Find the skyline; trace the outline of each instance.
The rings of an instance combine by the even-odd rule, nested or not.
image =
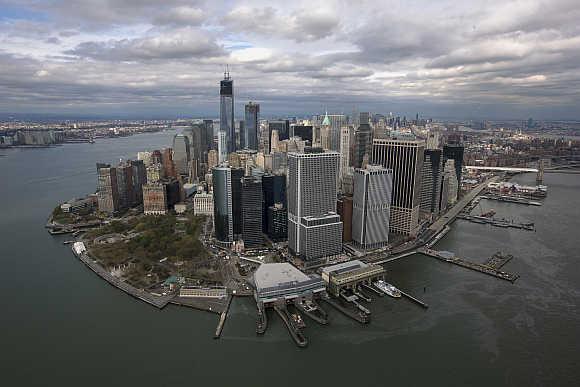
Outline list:
[[[234,80],[236,119],[243,118],[243,105],[250,101],[262,104],[261,116],[289,113],[297,115],[330,112],[374,111],[384,113],[391,111],[412,117],[418,111],[421,116],[482,119],[579,119],[576,110],[580,105],[579,70],[580,27],[575,25],[580,9],[575,1],[469,1],[458,5],[451,2],[382,2],[366,1],[359,8],[342,1],[328,1],[315,10],[302,1],[277,6],[274,1],[218,2],[169,0],[161,4],[154,1],[108,1],[97,5],[87,0],[49,2],[0,0],[0,114],[135,117],[218,116],[219,84],[226,63]]]

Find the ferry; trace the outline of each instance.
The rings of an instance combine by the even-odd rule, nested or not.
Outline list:
[[[392,285],[382,280],[378,280],[378,281],[374,283],[375,286],[386,294],[390,296],[395,298],[399,298],[401,297],[401,293],[399,289],[398,289]]]

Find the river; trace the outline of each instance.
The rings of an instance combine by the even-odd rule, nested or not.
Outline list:
[[[272,314],[267,333],[259,338],[255,332],[255,305],[251,299],[235,299],[220,341],[212,338],[219,316],[172,305],[160,311],[108,285],[77,260],[61,239],[50,236],[42,226],[55,203],[92,192],[96,185],[95,162],[115,162],[120,158],[136,157],[136,152],[170,146],[173,131],[113,139],[98,139],[95,144],[71,144],[45,149],[0,149],[0,196],[1,331],[0,377],[4,385],[30,386],[34,385],[85,386],[120,385],[157,386],[201,385],[228,386],[339,386],[434,385],[457,386],[543,386],[578,385],[580,376],[578,340],[580,336],[580,175],[545,174],[549,194],[542,207],[482,201],[484,208],[494,208],[500,216],[536,222],[537,232],[503,229],[458,220],[436,249],[449,250],[463,257],[481,262],[500,249],[516,256],[504,269],[522,275],[514,284],[418,255],[387,264],[388,276],[395,285],[430,304],[426,311],[404,299],[381,298],[371,302],[372,323],[364,327],[330,310],[331,324],[322,328],[307,320],[308,349],[297,349],[280,320]],[[515,181],[533,183],[534,175],[521,175]]]

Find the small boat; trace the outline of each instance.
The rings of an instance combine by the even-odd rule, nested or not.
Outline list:
[[[398,289],[392,285],[382,280],[378,280],[378,281],[374,283],[375,286],[386,294],[390,296],[395,298],[399,298],[401,297],[401,293],[399,289]]]

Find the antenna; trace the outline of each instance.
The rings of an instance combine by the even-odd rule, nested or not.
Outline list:
[[[229,80],[230,78],[229,70],[229,66],[230,65],[226,64],[224,74],[224,79]]]

